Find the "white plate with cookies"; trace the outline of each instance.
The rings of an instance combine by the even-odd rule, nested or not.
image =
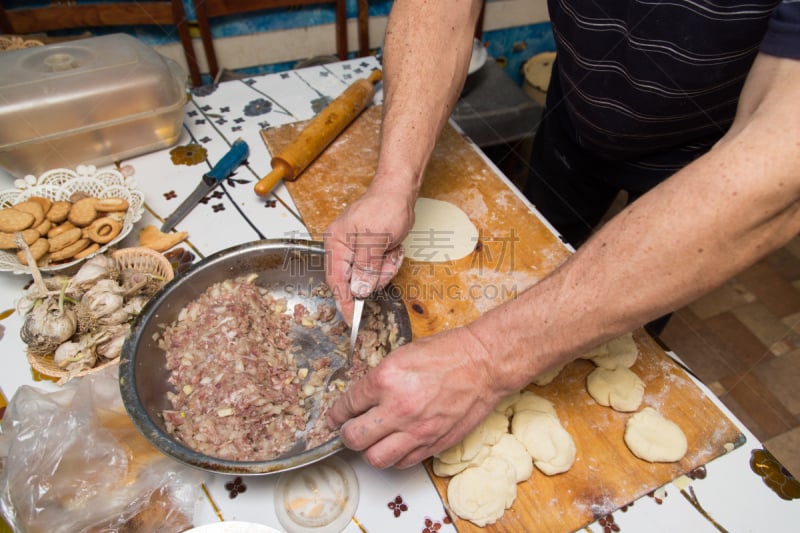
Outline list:
[[[45,272],[69,271],[93,255],[104,252],[124,238],[143,214],[145,196],[136,187],[133,181],[114,169],[97,171],[95,167],[88,165],[71,169],[56,169],[45,172],[40,177],[30,176],[15,181],[15,188],[0,191],[0,270],[21,274],[30,273],[31,269],[27,264],[27,255],[18,245],[17,234],[23,238],[40,271]]]

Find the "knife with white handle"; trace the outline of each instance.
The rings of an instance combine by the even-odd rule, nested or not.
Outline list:
[[[249,147],[244,140],[238,139],[231,146],[229,150],[210,171],[203,175],[202,180],[195,189],[178,207],[172,214],[167,217],[160,230],[165,233],[171,231],[200,201],[229,176],[246,160],[249,154]]]

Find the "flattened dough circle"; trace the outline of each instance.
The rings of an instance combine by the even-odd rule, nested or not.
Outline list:
[[[630,333],[611,340],[606,343],[607,352],[592,357],[592,361],[599,367],[610,369],[622,367],[629,368],[633,366],[639,356],[637,344]]]
[[[600,405],[609,406],[617,411],[626,412],[636,411],[640,406],[644,397],[645,383],[634,372],[627,368],[623,367],[612,369],[598,367],[587,376],[587,389],[589,393]]]
[[[446,262],[460,259],[472,253],[478,241],[478,230],[466,214],[457,206],[449,202],[427,198],[418,198],[415,205],[415,223],[402,243],[406,257],[416,261],[427,262]]]
[[[468,468],[455,476],[450,480],[447,490],[447,496],[450,507],[458,516],[472,522],[481,527],[493,523],[502,516],[505,510],[511,506],[516,496],[517,488],[515,480],[515,472],[513,466],[503,458],[489,456],[480,466]]]
[[[521,441],[532,457],[536,467],[545,474],[550,476],[568,471],[573,465],[576,455],[576,447],[572,436],[563,428],[558,418],[545,412],[524,410],[516,413],[512,419],[512,434]]]
[[[641,411],[630,417],[626,424],[626,429],[624,435],[624,441],[634,455],[649,462],[674,462],[679,460],[686,454],[688,447],[686,436],[678,425],[662,416],[659,412],[650,407],[645,407]]]

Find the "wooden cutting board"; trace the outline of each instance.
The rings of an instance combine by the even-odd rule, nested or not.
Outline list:
[[[528,387],[553,402],[564,425],[575,441],[579,453],[571,471],[551,478],[536,471],[529,481],[518,484],[517,500],[498,522],[484,529],[499,532],[540,531],[574,531],[744,443],[744,436],[644,331],[634,332],[641,355],[633,369],[646,383],[645,402],[681,426],[689,440],[689,452],[678,464],[651,464],[633,457],[622,440],[627,415],[596,404],[585,390],[585,379],[594,364],[581,359],[567,366],[557,380],[545,387]],[[433,264],[406,260],[393,282],[409,312],[415,339],[470,322],[484,312],[513,297],[549,274],[571,254],[568,249],[466,139],[448,125],[441,135],[428,168],[420,196],[451,202],[464,210],[481,233],[475,251],[464,259]],[[378,105],[368,109],[295,181],[286,184],[312,237],[320,239],[327,226],[352,202],[366,190],[376,170],[381,109]],[[276,153],[296,136],[304,124],[299,123],[261,131],[270,153]],[[431,478],[445,503],[448,479],[435,476],[427,463]],[[476,525],[453,517],[458,531],[480,531]]]
[[[553,402],[562,424],[574,439],[577,450],[575,463],[567,473],[549,477],[536,470],[529,480],[518,484],[517,499],[499,521],[485,529],[495,532],[516,533],[521,531],[564,532],[577,530],[665,484],[744,444],[744,436],[718,409],[646,332],[639,330],[633,333],[641,354],[632,369],[646,384],[643,406],[650,406],[679,425],[687,436],[688,452],[678,463],[650,463],[636,458],[622,441],[626,422],[633,413],[620,413],[596,403],[586,391],[585,378],[596,366],[589,361],[579,359],[568,365],[553,383],[543,387],[529,385],[527,389]],[[429,463],[429,472],[446,505],[448,479],[435,476]],[[467,521],[454,519],[459,532],[485,531]]]
[[[421,337],[467,323],[503,301],[512,298],[547,275],[570,256],[570,252],[529,207],[509,187],[509,182],[499,176],[486,161],[458,132],[449,126],[443,131],[430,162],[420,196],[447,201],[460,207],[470,218],[480,232],[475,252],[461,260],[438,263],[405,261],[393,284],[400,289],[410,315],[415,338]],[[373,106],[360,115],[297,180],[286,184],[312,237],[321,240],[326,227],[351,203],[363,194],[373,177],[377,163],[381,107]],[[261,131],[270,153],[276,153],[298,135],[304,122]],[[420,239],[413,241],[422,253],[428,243]]]

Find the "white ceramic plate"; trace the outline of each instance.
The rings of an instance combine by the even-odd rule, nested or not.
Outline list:
[[[84,259],[76,260],[38,268],[41,272],[50,273],[68,270],[92,256],[103,252],[120,241],[129,234],[135,223],[142,217],[144,206],[144,194],[136,188],[135,183],[118,171],[111,169],[98,172],[93,165],[79,166],[76,170],[62,169],[49,170],[38,177],[30,175],[14,181],[15,188],[0,191],[0,208],[8,207],[22,202],[33,196],[41,196],[54,201],[61,200],[68,200],[74,192],[84,192],[97,198],[121,197],[127,200],[129,205],[121,231],[115,238]],[[8,250],[0,250],[0,271],[8,271],[20,274],[30,273],[30,269],[19,261],[15,252]]]
[[[473,49],[468,71],[468,74],[472,74],[481,68],[485,63],[488,57],[488,53],[482,42],[478,39],[474,39],[473,44]]]

